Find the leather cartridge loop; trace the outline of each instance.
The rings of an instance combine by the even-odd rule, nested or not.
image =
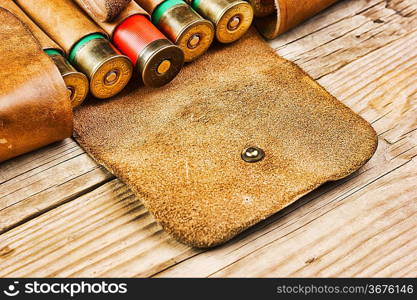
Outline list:
[[[85,15],[81,8],[80,8],[71,0],[62,0],[58,1],[48,0],[16,0],[15,2],[20,6],[33,21],[64,49],[64,51],[68,54],[71,49],[79,40],[88,35],[95,33],[101,33],[105,34],[101,28]]]
[[[274,13],[276,9],[275,8],[275,1],[273,0],[248,0],[248,1],[252,6],[254,10],[254,16],[257,17],[264,17]]]
[[[0,7],[0,36],[8,43],[0,43],[0,146],[0,162],[71,136],[73,123],[71,105],[68,92],[61,76],[51,59],[44,52],[37,41],[28,29],[19,19],[6,9]]]
[[[78,4],[88,10],[89,14],[94,16],[94,18],[102,22],[109,22],[116,18],[130,2],[132,0],[75,0]]]
[[[118,26],[131,16],[136,15],[144,15],[148,18],[150,18],[147,12],[141,7],[133,1],[129,3],[121,13],[110,22],[104,22],[99,19],[89,10],[83,5],[83,1],[79,0],[75,0],[92,19],[112,38],[114,32]]]
[[[150,14],[154,13],[153,12],[159,5],[165,1],[166,0],[133,0],[137,3],[145,10]]]
[[[63,54],[63,50],[59,47],[57,43],[55,42],[43,31],[12,1],[8,0],[0,0],[0,6],[7,9],[11,12],[27,25],[32,33],[39,42],[44,50],[47,49],[59,49]]]
[[[277,9],[277,13],[262,18],[258,18],[255,20],[255,24],[258,29],[266,38],[271,39],[289,30],[321,11],[339,0],[311,0],[307,1],[295,0],[275,0],[275,5]]]
[[[0,6],[6,8],[19,18],[24,24],[28,26],[31,32],[39,42],[43,50],[49,55],[56,65],[62,76],[70,94],[70,98],[73,108],[79,105],[84,101],[87,96],[89,88],[89,83],[87,78],[83,73],[79,72],[68,62],[64,56],[64,52],[61,47],[50,38],[12,1],[8,0],[0,0]]]

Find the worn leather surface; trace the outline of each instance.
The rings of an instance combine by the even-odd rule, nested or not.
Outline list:
[[[156,7],[160,5],[161,3],[165,1],[166,0],[133,0],[135,1],[144,9],[150,14],[152,14]]]
[[[53,0],[14,0],[36,24],[64,49],[64,51],[68,54],[74,44],[85,36],[90,34],[100,32],[105,34],[103,30],[88,17],[76,3],[71,0],[61,0],[57,1]]]
[[[42,50],[40,45],[26,26],[9,11],[0,7],[0,35],[2,39],[0,47],[0,162],[35,149],[45,145],[72,136],[72,109],[68,93],[63,80],[58,70],[52,61]]]
[[[88,10],[90,15],[91,15],[97,20],[101,22],[109,22],[116,18],[131,1],[132,0],[73,0],[76,2],[82,7]]]
[[[262,18],[258,18],[255,20],[255,24],[259,31],[267,38],[272,39],[281,34],[289,30],[309,18],[333,4],[339,0],[310,0],[306,1],[296,0],[275,0],[275,5],[277,9],[277,13]],[[262,0],[250,0],[253,1],[264,1]]]
[[[47,35],[20,9],[12,0],[0,0],[0,7],[6,8],[8,10],[18,17],[24,24],[28,26],[31,32],[41,45],[42,49],[59,49],[62,51],[58,45]]]
[[[149,16],[146,11],[133,1],[127,4],[125,8],[110,21],[106,22],[100,21],[87,7],[83,5],[81,0],[74,0],[79,3],[84,10],[107,34],[111,37],[118,26],[120,24],[125,20],[131,16],[139,14]]]
[[[226,241],[245,229],[275,213],[325,182],[345,177],[361,167],[373,154],[377,145],[376,133],[368,123],[332,96],[298,67],[292,63],[276,55],[262,40],[253,29],[243,39],[231,45],[215,45],[199,60],[186,66],[175,80],[162,89],[137,88],[136,81],[113,101],[90,101],[75,112],[75,138],[95,159],[128,184],[164,228],[180,241],[199,247],[210,247]],[[248,146],[259,146],[267,153],[264,159],[256,163],[246,163],[241,158],[241,151]]]

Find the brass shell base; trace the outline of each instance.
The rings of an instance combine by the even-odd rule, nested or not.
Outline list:
[[[66,85],[70,93],[70,99],[73,107],[76,107],[82,104],[88,94],[89,89],[89,85],[87,77],[83,74],[79,72],[71,72],[73,73],[68,73],[63,75],[63,78]]]
[[[163,15],[157,25],[159,29],[165,33],[167,37],[183,50],[185,62],[189,62],[194,60],[206,52],[210,46],[214,38],[214,25],[209,21],[204,19],[189,6],[185,4],[183,5],[176,5],[167,10]]]
[[[79,72],[60,54],[54,54],[50,56],[56,65],[62,76],[66,85],[68,90],[69,90],[72,107],[78,106],[84,101],[88,94],[89,88],[89,83],[87,77],[83,73]]]
[[[247,31],[251,25],[253,20],[253,9],[251,5],[245,1],[234,1],[228,6],[224,9],[216,23],[216,37],[219,42],[224,43],[230,43],[235,41],[241,38]],[[230,24],[233,18],[238,18],[239,22],[236,28],[230,28]]]
[[[77,67],[87,75],[90,80],[90,91],[93,96],[100,99],[109,98],[119,93],[128,83],[132,75],[133,67],[131,62],[128,57],[119,54],[117,50],[111,44],[107,39],[93,39],[85,44],[76,54],[74,61]]]
[[[93,74],[91,78],[90,85],[90,90],[92,94],[97,98],[109,98],[117,94],[126,86],[130,79],[132,75],[132,70],[133,68],[130,60],[126,56],[118,55],[110,58],[102,62],[102,64],[98,66],[96,70]],[[115,79],[110,81],[106,81],[106,76],[112,76],[107,74],[115,74]]]
[[[155,87],[163,86],[173,80],[182,68],[184,61],[184,55],[181,49],[165,39],[161,39],[153,42],[146,46],[144,50],[139,54],[136,67],[142,75],[142,80],[146,86]]]

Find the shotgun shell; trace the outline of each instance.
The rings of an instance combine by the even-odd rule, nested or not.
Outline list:
[[[69,58],[70,62],[72,63],[88,77],[90,81],[90,88],[91,94],[97,98],[108,98],[113,96],[120,92],[128,83],[132,75],[132,64],[128,57],[121,55],[115,47],[101,34],[90,34],[83,38],[74,45],[70,51]]]
[[[120,51],[128,56],[132,61],[141,75],[144,84],[151,87],[159,87],[168,83],[178,74],[182,67],[184,62],[184,55],[181,49],[170,42],[150,21],[146,16],[137,14],[131,16],[123,21],[116,29],[113,34],[113,42]]]
[[[158,6],[152,13],[152,22],[172,41],[183,50],[186,63],[192,61],[207,51],[211,44],[214,38],[214,27],[210,21],[204,19],[182,0],[167,0]]]
[[[219,42],[224,43],[230,43],[235,41],[242,37],[244,33],[246,33],[252,23],[253,17],[253,8],[248,2],[239,0],[192,0],[191,4],[194,9],[204,17],[213,22],[216,28],[216,37]]]
[[[67,88],[69,90],[72,107],[78,106],[84,101],[88,94],[89,87],[89,83],[87,77],[82,73],[77,71],[68,61],[62,54],[61,52],[55,49],[45,49],[44,51],[50,56],[56,65],[61,74],[63,78]]]

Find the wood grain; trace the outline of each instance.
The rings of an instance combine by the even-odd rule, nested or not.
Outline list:
[[[417,20],[415,16],[417,12],[417,5],[414,0],[396,1],[343,1],[331,7],[328,13],[322,14],[310,20],[302,26],[282,36],[283,41],[279,38],[269,44],[281,55],[299,65],[314,78],[318,79],[381,47],[402,37],[416,28]],[[310,31],[309,35],[306,31]]]
[[[64,141],[7,162],[1,165],[0,180],[0,233],[5,231],[54,207],[71,200],[84,193],[115,177],[99,166],[70,138]]]
[[[379,135],[379,146],[375,155],[362,169],[345,179],[326,184],[270,218],[258,224],[223,246],[207,251],[190,248],[173,240],[155,223],[142,204],[123,183],[95,164],[75,142],[69,139],[0,165],[0,276],[155,276],[159,277],[176,276],[216,277],[229,276],[417,276],[417,144],[417,4],[412,0],[400,1],[355,0],[342,1],[288,33],[269,43],[279,54],[296,62],[339,99],[372,123]]]
[[[140,201],[135,198],[128,188],[117,180],[113,180],[97,189],[46,213],[2,235],[2,239],[0,249],[6,249],[0,260],[0,276],[117,276],[132,276],[132,271],[144,276],[152,274],[154,269],[158,270],[170,261],[189,249],[182,244],[174,242],[153,220]]]

